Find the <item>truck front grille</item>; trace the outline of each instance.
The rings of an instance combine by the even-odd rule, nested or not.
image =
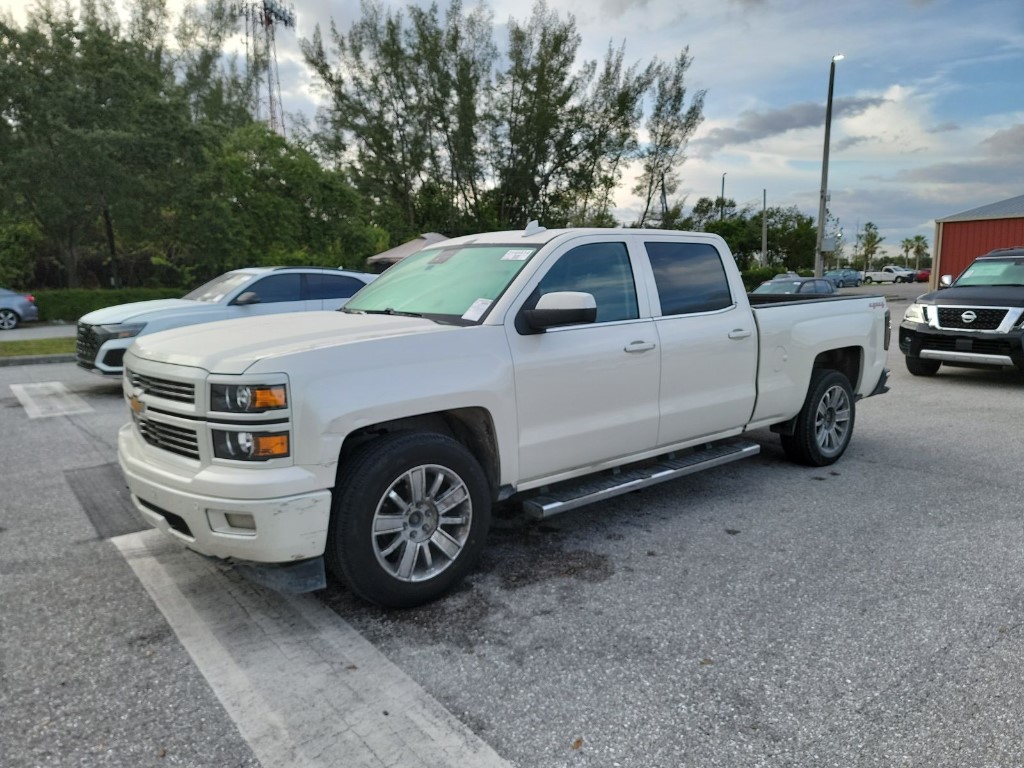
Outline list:
[[[132,385],[151,395],[165,399],[191,404],[195,403],[195,387],[192,383],[179,382],[142,375],[128,369],[127,374]]]
[[[193,430],[168,424],[150,419],[145,416],[136,416],[135,422],[143,439],[152,446],[195,460],[199,460],[198,434]]]
[[[991,331],[998,328],[1007,314],[1007,310],[1003,308],[969,307],[940,307],[938,309],[939,327],[947,329],[962,329],[980,331]],[[971,322],[967,322],[963,319],[964,313],[973,313],[975,317]]]

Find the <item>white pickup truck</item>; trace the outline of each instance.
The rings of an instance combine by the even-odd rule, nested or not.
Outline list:
[[[869,284],[873,282],[880,283],[892,282],[893,283],[911,283],[916,281],[916,271],[912,269],[905,267],[893,265],[885,265],[881,270],[867,271],[864,273],[863,282]]]
[[[718,235],[629,229],[546,230],[533,224],[524,231],[482,234],[445,241],[403,260],[357,294],[342,310],[224,321],[138,337],[125,356],[124,392],[133,418],[119,431],[119,460],[137,508],[152,524],[204,555],[231,559],[280,589],[302,590],[324,587],[324,567],[368,601],[391,607],[418,605],[441,595],[470,571],[487,535],[493,503],[514,498],[539,517],[756,454],[760,446],[743,433],[771,426],[791,459],[817,467],[837,461],[851,440],[857,400],[886,391],[889,312],[880,296],[758,297],[753,308],[727,245]]]

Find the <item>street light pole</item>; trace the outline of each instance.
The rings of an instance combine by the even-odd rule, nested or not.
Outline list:
[[[825,124],[824,142],[819,209],[815,254],[815,264],[814,273],[816,277],[821,277],[823,273],[823,255],[822,250],[825,224],[828,181],[828,172],[830,137],[830,130],[832,111],[833,91],[836,63],[844,58],[844,54],[837,54],[832,57],[830,69]]]
[[[728,172],[723,172],[721,182],[720,209],[720,221],[724,219],[725,197],[724,199],[725,177]]]

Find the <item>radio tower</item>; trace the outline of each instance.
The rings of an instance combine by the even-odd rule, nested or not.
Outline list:
[[[236,2],[232,7],[234,14],[245,19],[245,31],[246,61],[248,73],[258,81],[262,71],[266,71],[266,99],[263,98],[262,85],[257,86],[254,111],[256,119],[263,119],[263,107],[266,106],[267,121],[272,131],[285,135],[285,126],[276,53],[275,27],[279,24],[286,28],[295,27],[295,14],[291,8],[286,8],[276,0],[258,0],[254,2]]]

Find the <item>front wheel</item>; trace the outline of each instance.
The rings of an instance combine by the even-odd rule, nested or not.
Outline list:
[[[19,320],[17,313],[9,309],[0,309],[0,330],[12,330],[17,327]]]
[[[389,608],[408,608],[429,602],[444,594],[471,570],[483,546],[490,523],[491,499],[488,482],[477,460],[462,444],[442,434],[407,432],[384,436],[362,448],[342,466],[334,497],[325,558],[328,569],[343,580],[355,594],[368,601]]]
[[[911,374],[917,376],[932,376],[936,375],[941,365],[941,361],[917,358],[918,357],[905,356],[906,367]]]
[[[835,370],[815,369],[812,374],[807,397],[797,418],[794,434],[780,436],[782,446],[787,456],[794,462],[811,466],[827,466],[838,460],[846,450],[852,435],[855,418],[855,407],[850,384],[845,375]]]

